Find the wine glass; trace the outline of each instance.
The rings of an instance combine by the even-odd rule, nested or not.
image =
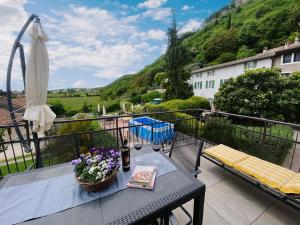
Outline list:
[[[137,150],[143,149],[142,148],[143,145],[137,141],[134,145],[134,149]]]
[[[135,150],[141,150],[143,146],[141,142],[140,144],[139,138],[140,139],[141,132],[141,128],[137,127],[135,128],[136,130],[135,129],[136,133],[136,138],[137,138],[136,142],[133,147],[134,147]]]
[[[154,138],[153,140],[152,147],[155,152],[161,151],[160,150],[162,146],[161,147],[162,142],[160,138]]]

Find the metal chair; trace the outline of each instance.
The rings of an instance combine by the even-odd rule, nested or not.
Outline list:
[[[175,137],[172,144],[171,149],[169,153],[169,157],[171,158],[180,166],[185,170],[190,173],[197,178],[197,176],[201,171],[199,170],[200,162],[200,158],[204,142],[193,137],[180,133],[176,133]],[[192,217],[186,209],[182,206],[180,206],[181,210],[186,214],[189,219],[189,221],[184,225],[188,225],[192,224]],[[178,224],[178,223],[174,215],[172,213],[169,218],[172,225]]]

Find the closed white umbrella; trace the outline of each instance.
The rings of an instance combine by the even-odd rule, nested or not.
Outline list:
[[[103,116],[107,115],[106,114],[106,110],[104,104],[103,106]]]
[[[32,39],[29,59],[27,64],[26,71],[26,76],[25,80],[26,88],[26,102],[27,106],[23,118],[26,120],[33,122],[33,132],[44,132],[50,129],[56,116],[49,107],[46,103],[47,95],[49,72],[49,62],[48,53],[45,42],[49,40],[41,25],[39,22],[34,22],[29,30],[29,34]]]

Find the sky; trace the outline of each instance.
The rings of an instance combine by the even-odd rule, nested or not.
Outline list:
[[[0,89],[5,90],[6,82],[6,70],[13,43],[19,31],[29,16],[33,13],[38,15],[49,38],[47,44],[50,65],[49,86],[50,90],[66,88],[91,88],[104,86],[125,74],[131,74],[137,72],[147,65],[152,63],[158,57],[165,52],[167,44],[166,32],[172,21],[172,9],[175,9],[177,23],[180,33],[201,29],[204,19],[212,13],[232,1],[229,0],[112,0],[79,0],[75,1],[67,0],[0,0]],[[19,59],[16,57],[14,64],[12,76],[12,90],[23,90]],[[29,36],[25,33],[22,40],[25,50],[25,55],[27,59],[30,43]]]

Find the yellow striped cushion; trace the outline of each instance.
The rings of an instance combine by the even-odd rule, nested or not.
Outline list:
[[[288,194],[299,194],[300,196],[300,174],[298,173],[294,175],[291,180],[282,187],[280,188],[280,192],[281,191]]]
[[[234,165],[233,167],[237,170],[245,174],[247,174],[254,177],[262,183],[276,189],[279,189],[291,179],[295,174],[293,171],[284,168],[269,162],[251,156],[246,159]]]
[[[204,152],[204,153],[215,158],[220,161],[229,166],[232,166],[237,163],[249,157],[249,155],[231,148],[227,146],[221,144],[207,149]]]

